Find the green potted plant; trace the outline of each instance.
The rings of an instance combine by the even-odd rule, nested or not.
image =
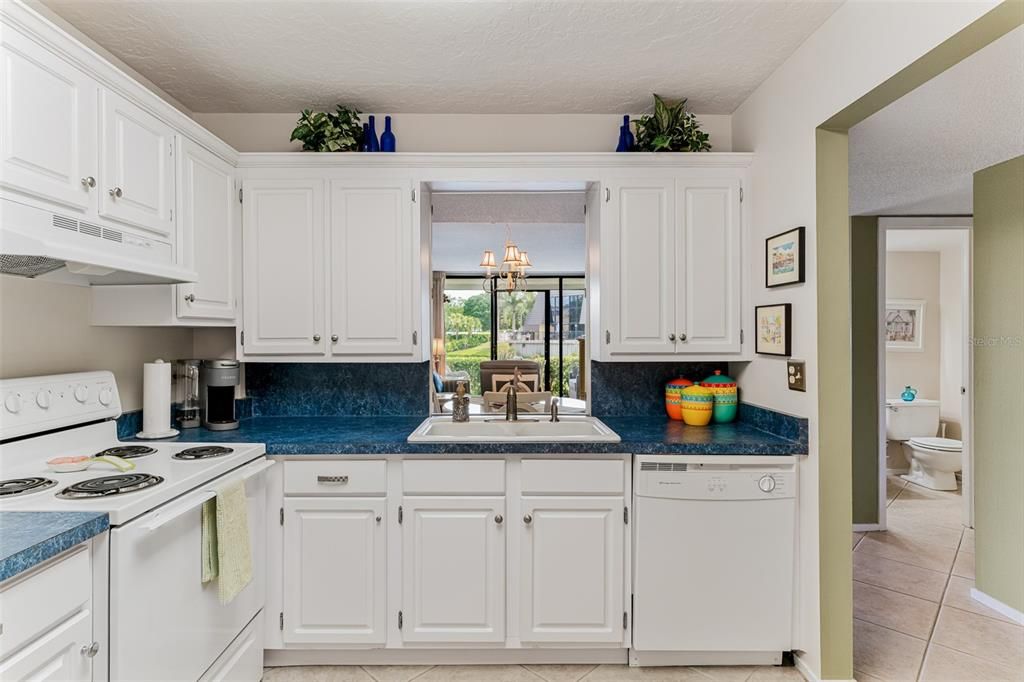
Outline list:
[[[292,132],[290,141],[298,140],[302,142],[304,151],[337,152],[358,151],[363,134],[358,111],[338,104],[335,113],[303,110],[295,128]]]
[[[634,151],[653,152],[702,152],[710,150],[709,135],[702,131],[695,114],[685,111],[686,98],[674,103],[668,103],[654,93],[654,114],[641,116],[636,122],[636,130]]]

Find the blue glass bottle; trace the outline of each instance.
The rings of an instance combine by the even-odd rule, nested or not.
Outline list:
[[[391,116],[389,115],[385,117],[385,129],[380,138],[380,152],[396,152],[396,139],[391,127]]]
[[[369,127],[368,123],[362,123],[362,136],[359,147],[359,152],[369,152]]]
[[[373,152],[380,152],[380,147],[376,132],[375,123],[375,117],[372,115],[369,116],[368,135],[368,151]]]
[[[630,123],[630,118],[628,115],[624,115],[623,120],[623,127],[625,128],[627,136],[627,152],[633,149],[635,145],[635,137],[631,130]]]
[[[626,126],[620,126],[618,143],[615,152],[629,152],[629,133]]]

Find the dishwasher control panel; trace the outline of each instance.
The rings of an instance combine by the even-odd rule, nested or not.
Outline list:
[[[791,466],[704,465],[661,462],[641,462],[636,473],[634,486],[636,495],[672,499],[706,500],[710,499],[731,500],[783,499],[796,497],[796,470]]]

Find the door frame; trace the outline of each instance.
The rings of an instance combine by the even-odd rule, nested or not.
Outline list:
[[[973,355],[969,337],[973,326],[972,294],[973,270],[973,218],[969,216],[883,216],[878,219],[878,289],[879,319],[878,336],[879,344],[878,377],[880,399],[879,444],[879,526],[876,530],[886,530],[886,466],[887,442],[885,436],[885,394],[886,360],[884,332],[884,319],[886,300],[886,263],[888,232],[895,230],[949,230],[961,233],[961,335],[964,339],[961,357],[961,439],[963,443],[962,495],[963,509],[962,524],[973,528],[974,508],[973,470],[974,459],[973,436],[973,395],[970,391],[973,381]]]

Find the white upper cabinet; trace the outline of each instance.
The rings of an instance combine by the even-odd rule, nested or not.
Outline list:
[[[602,221],[602,286],[607,304],[603,342],[610,354],[671,353],[675,351],[674,328],[674,247],[676,236],[674,221],[674,190],[672,180],[660,178],[609,181]]]
[[[678,181],[676,189],[677,234],[676,243],[676,337],[679,351],[693,353],[737,353],[741,350],[740,333],[741,303],[741,261],[740,182],[738,178],[719,179],[688,179]]]
[[[173,233],[174,183],[174,131],[158,119],[122,97],[104,89],[101,95],[101,126],[100,215],[166,236]]]
[[[402,639],[407,642],[449,642],[454,643],[487,642],[500,643],[505,641],[505,570],[504,497],[404,497],[403,501],[402,542]]]
[[[525,497],[520,501],[524,516],[520,524],[520,638],[522,642],[603,643],[621,643],[624,635],[624,530],[624,497]]]
[[[286,498],[284,502],[284,605],[283,638],[285,642],[310,643],[383,644],[385,640],[387,564],[386,544],[385,499],[322,498]]]
[[[99,191],[96,151],[97,133],[97,83],[87,75],[14,30],[2,30],[0,34],[0,125],[0,182],[4,187],[67,207],[84,211],[95,206],[95,197]]]
[[[601,322],[598,356],[607,359],[646,359],[685,354],[711,356],[741,353],[742,285],[743,262],[740,171],[689,169],[655,178],[613,179],[607,185],[601,216],[600,260]]]
[[[179,138],[177,212],[179,262],[198,273],[198,281],[193,284],[177,285],[176,311],[179,318],[190,318],[234,320],[235,316],[235,209],[237,202],[232,166],[186,138]]]
[[[415,244],[419,243],[413,231],[412,184],[408,182],[357,183],[350,181],[333,181],[331,192],[331,201],[329,278],[331,307],[330,346],[333,355],[412,355],[418,342],[418,331],[414,329],[414,312],[420,304],[415,298],[414,269]]]
[[[253,179],[243,183],[243,354],[248,355],[298,355],[323,356],[328,345],[323,337],[325,324],[324,233],[324,181],[301,179]]]

